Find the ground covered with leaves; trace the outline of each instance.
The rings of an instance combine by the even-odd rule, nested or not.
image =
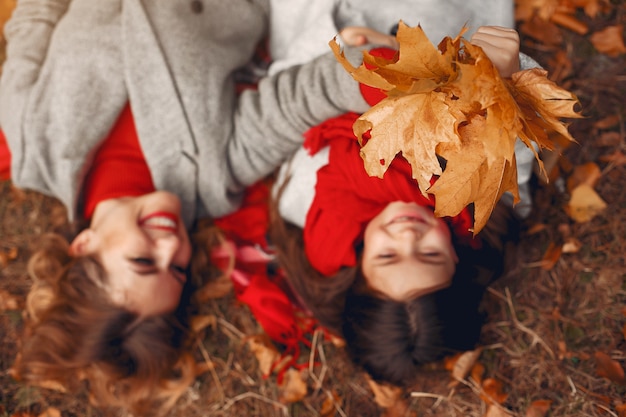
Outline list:
[[[483,304],[487,317],[478,350],[425,369],[413,388],[404,392],[370,384],[366,376],[351,366],[340,346],[316,332],[310,349],[304,348],[300,356],[301,370],[287,373],[279,384],[275,373],[266,378],[263,340],[250,339],[261,331],[246,307],[237,303],[232,294],[206,302],[201,313],[211,319],[200,325],[196,353],[199,363],[212,364],[201,369],[195,383],[183,393],[169,415],[200,416],[500,416],[626,416],[626,266],[623,258],[626,252],[626,141],[626,51],[623,44],[626,1],[551,1],[518,1],[518,21],[523,50],[548,70],[550,78],[579,97],[585,118],[573,121],[569,130],[578,143],[565,147],[560,158],[545,156],[551,171],[548,184],[536,178],[535,203],[512,269],[490,289]],[[12,379],[9,371],[17,352],[24,300],[31,284],[24,267],[39,234],[46,231],[68,232],[63,208],[53,200],[34,193],[14,190],[9,182],[1,182],[0,193],[0,416],[97,416],[120,415],[119,411],[101,410],[91,406],[86,395],[75,397],[53,390],[23,386]]]

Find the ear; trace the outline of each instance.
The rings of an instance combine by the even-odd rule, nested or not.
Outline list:
[[[69,251],[70,255],[75,257],[88,255],[94,252],[96,248],[97,244],[97,237],[94,231],[88,228],[80,232],[73,240],[70,244]]]

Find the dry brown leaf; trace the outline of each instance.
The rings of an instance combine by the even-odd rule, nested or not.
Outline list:
[[[279,401],[286,404],[297,402],[302,400],[307,395],[307,385],[301,371],[294,368],[289,368],[285,373],[282,381],[279,387]]]
[[[597,194],[593,188],[586,184],[582,184],[573,189],[569,203],[565,208],[568,215],[577,222],[582,223],[588,222],[594,217],[602,212],[607,206],[603,199]]]
[[[501,407],[493,404],[489,404],[491,405],[488,405],[487,410],[484,416],[485,417],[512,417],[512,414],[508,412],[508,411]]]
[[[593,144],[597,147],[611,147],[618,146],[621,142],[622,136],[619,132],[613,131],[602,132],[595,140]]]
[[[625,385],[626,383],[625,371],[620,363],[614,360],[608,355],[602,352],[598,351],[594,355],[596,362],[596,371],[598,376],[604,377],[617,384]]]
[[[48,408],[45,411],[38,415],[38,417],[61,417],[61,412],[59,409],[52,407]]]
[[[355,134],[363,146],[360,152],[368,175],[382,177],[393,160],[400,153],[411,164],[413,177],[422,193],[435,195],[435,215],[439,217],[456,215],[469,205],[474,203],[474,233],[478,233],[486,223],[495,205],[505,191],[510,191],[517,203],[518,197],[514,146],[517,136],[532,149],[534,144],[552,150],[555,146],[549,134],[553,132],[573,142],[566,126],[558,119],[581,117],[574,108],[579,102],[573,94],[556,86],[542,69],[517,72],[510,81],[502,79],[497,70],[481,49],[461,38],[466,28],[455,38],[445,37],[436,48],[419,26],[411,28],[400,22],[397,37],[400,52],[391,60],[364,55],[364,63],[358,68],[352,67],[335,44],[331,43],[337,58],[357,81],[386,91],[388,97],[373,107],[356,121],[353,127]],[[439,158],[446,160],[446,169],[442,169]],[[431,187],[431,181],[434,176],[439,178]],[[539,154],[534,154],[541,165]]]
[[[20,307],[20,301],[18,297],[10,293],[6,290],[0,290],[0,312],[12,310],[18,310]]]
[[[444,365],[446,369],[450,371],[452,378],[456,381],[462,381],[470,374],[482,352],[482,348],[478,348],[471,351],[467,351],[456,355],[453,357],[446,360]]]
[[[528,0],[524,1],[515,1],[515,19],[524,21],[528,20],[534,16],[537,16],[542,19],[545,20],[549,19],[556,10],[559,4],[559,0]]]
[[[387,408],[391,407],[395,404],[400,401],[403,393],[403,390],[399,387],[377,382],[373,380],[368,376],[366,376],[368,384],[374,395],[374,400],[379,406],[383,408]]]
[[[572,192],[577,186],[581,184],[585,184],[591,187],[594,187],[601,176],[601,171],[597,164],[589,162],[584,164],[576,166],[574,170],[567,180],[567,188],[569,192]]]
[[[618,417],[626,417],[626,404],[618,404],[620,405],[616,405],[615,410],[618,414]]]
[[[335,390],[332,390],[322,404],[319,414],[319,417],[331,417],[335,416],[336,412],[336,404],[341,404],[342,400]]]
[[[280,358],[280,354],[267,334],[263,333],[247,338],[247,343],[249,348],[255,356],[258,362],[261,373],[266,376],[270,374],[273,368],[273,366]]]
[[[408,411],[409,405],[406,399],[400,399],[395,403],[391,406],[385,409],[382,413],[380,417],[415,417],[418,415],[413,411]]]
[[[194,369],[194,373],[195,377],[201,376],[201,375],[214,369],[215,367],[213,363],[205,361],[200,361],[202,362],[196,362]]]
[[[626,164],[626,155],[623,154],[621,150],[615,150],[612,154],[600,156],[598,159],[602,162],[610,163],[616,165],[620,166]]]
[[[621,118],[619,114],[613,114],[596,121],[593,124],[594,128],[599,129],[608,129],[617,126],[621,123]]]
[[[581,247],[582,247],[582,243],[577,239],[573,237],[570,237],[562,246],[562,253],[578,253]]]
[[[217,325],[217,316],[210,314],[212,315],[197,315],[192,317],[190,321],[190,327],[194,333],[198,333],[208,327],[215,329]]]
[[[556,264],[560,258],[562,253],[562,246],[555,245],[552,241],[548,247],[540,263],[541,269],[548,271],[552,269]]]
[[[572,15],[568,13],[559,12],[557,11],[551,16],[551,20],[555,23],[576,33],[580,35],[585,35],[589,30],[587,25]]]
[[[482,383],[482,390],[480,394],[480,398],[487,404],[495,404],[493,403],[501,404],[505,401],[508,396],[509,395],[503,392],[503,386],[502,382],[494,378],[486,378]]]
[[[12,261],[16,260],[17,259],[18,253],[18,249],[17,247],[13,247],[6,250],[0,250],[0,267],[4,268],[5,267]]]
[[[526,411],[525,417],[545,417],[549,410],[552,402],[551,400],[535,400],[529,406]]]
[[[601,31],[596,32],[592,34],[590,39],[595,48],[600,52],[612,57],[615,57],[626,52],[626,48],[622,34],[624,29],[623,25],[616,25],[614,26],[610,26]]]

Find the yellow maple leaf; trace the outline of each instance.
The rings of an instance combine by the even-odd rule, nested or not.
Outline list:
[[[435,195],[435,216],[456,216],[470,204],[474,204],[474,233],[478,233],[486,223],[498,200],[507,191],[513,194],[515,203],[519,201],[514,147],[518,136],[534,153],[543,171],[543,166],[535,147],[554,149],[550,132],[573,142],[566,125],[559,119],[581,117],[574,107],[579,103],[576,97],[547,79],[547,71],[536,69],[517,72],[510,79],[503,79],[480,47],[473,45],[462,38],[465,28],[453,39],[447,36],[435,48],[419,26],[411,28],[400,22],[397,37],[400,51],[391,59],[376,58],[364,52],[364,62],[359,68],[353,68],[336,45],[331,44],[337,58],[357,81],[385,91],[388,96],[361,116],[352,127],[362,146],[361,155],[368,175],[382,177],[395,157],[400,154],[411,164],[413,177],[422,193]],[[431,186],[433,176],[438,179]]]

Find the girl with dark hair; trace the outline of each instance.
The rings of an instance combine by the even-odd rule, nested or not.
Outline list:
[[[283,169],[279,178],[278,209],[274,215],[272,240],[278,247],[280,261],[290,285],[313,315],[325,326],[343,336],[352,359],[378,380],[401,385],[409,384],[421,365],[452,353],[473,348],[478,339],[482,321],[479,312],[479,305],[486,285],[502,273],[504,250],[508,242],[514,242],[519,217],[504,200],[499,203],[489,223],[477,238],[472,235],[472,214],[469,207],[453,218],[434,217],[434,201],[422,194],[412,176],[410,164],[401,156],[396,156],[382,179],[367,176],[352,127],[357,115],[347,114],[326,122],[308,132],[304,146]],[[515,31],[498,27],[480,27],[469,41],[481,46],[505,78],[519,69],[521,60],[523,69],[537,65],[532,60],[519,54],[519,37]],[[515,153],[532,152],[519,142]],[[528,181],[529,172],[518,177],[521,183]],[[382,97],[373,95],[368,100],[372,104]]]

